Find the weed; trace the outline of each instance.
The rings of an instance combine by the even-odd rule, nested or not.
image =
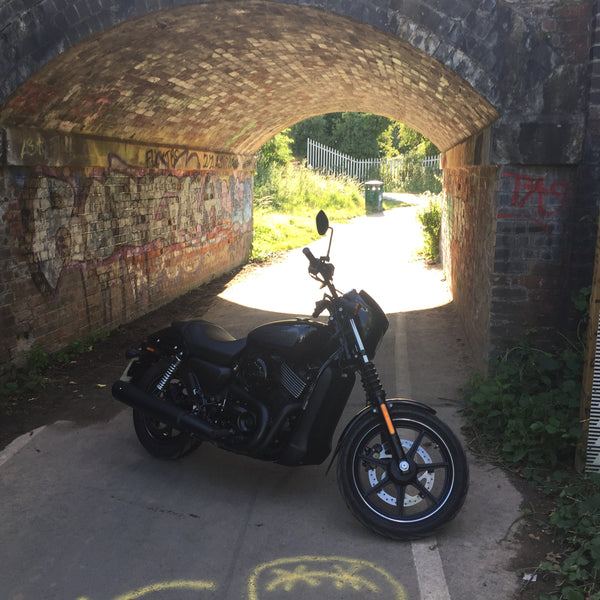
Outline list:
[[[541,572],[551,573],[557,577],[559,591],[545,600],[600,600],[600,506],[600,476],[575,474],[573,467],[577,443],[581,433],[579,418],[580,387],[582,376],[583,352],[569,345],[554,352],[546,352],[533,347],[528,336],[492,363],[489,377],[473,376],[465,391],[467,425],[465,429],[474,449],[486,452],[498,462],[519,473],[555,500],[555,505],[549,524],[562,551],[562,564],[543,562],[539,568]]]
[[[15,370],[13,376],[0,383],[0,409],[6,411],[9,406],[9,399],[23,389],[31,392],[48,382],[43,373],[53,366],[70,362],[82,355],[93,350],[95,344],[105,340],[111,335],[109,331],[99,331],[87,335],[82,339],[74,340],[65,348],[53,354],[49,353],[41,342],[33,345],[26,355],[26,367]]]

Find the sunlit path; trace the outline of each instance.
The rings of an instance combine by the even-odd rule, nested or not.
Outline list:
[[[372,215],[360,217],[347,224],[333,224],[334,233],[330,256],[336,268],[335,276],[336,286],[342,291],[354,288],[367,290],[387,313],[433,308],[451,302],[451,297],[440,265],[427,265],[425,261],[418,259],[417,253],[423,242],[420,226],[416,216],[419,207],[415,204]],[[231,285],[221,295],[222,299],[238,304],[268,311],[304,315],[310,314],[321,293],[317,284],[310,279],[307,273],[308,263],[300,248],[290,252],[282,262],[272,266],[259,277]],[[316,257],[327,253],[329,235],[309,245]],[[383,263],[385,276],[381,277]]]

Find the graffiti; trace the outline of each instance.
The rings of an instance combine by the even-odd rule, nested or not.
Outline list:
[[[94,121],[111,105],[118,101],[121,95],[121,91],[114,89],[100,90],[93,94],[88,94],[81,99],[75,107],[75,114],[88,122]]]
[[[278,559],[259,566],[252,572],[247,584],[248,588],[246,597],[250,600],[265,600],[269,598],[321,598],[325,597],[331,600],[357,598],[384,598],[388,600],[406,600],[406,594],[402,585],[381,568],[374,564],[363,560],[340,557],[302,556],[300,557]],[[177,598],[182,598],[181,590],[205,591],[214,592],[219,588],[215,582],[199,580],[179,580],[177,581],[155,583],[118,596],[113,600],[135,600],[146,597],[155,592],[174,590],[178,590]],[[92,600],[88,597],[80,597],[76,600]]]
[[[28,138],[24,138],[22,142],[21,147],[20,155],[22,159],[34,157],[38,158],[44,156],[46,152],[46,145],[45,141],[42,137],[38,135],[37,139]]]
[[[155,268],[164,277],[173,280],[193,268],[184,261],[168,259],[171,253],[183,252],[189,246],[200,246],[203,252],[221,243],[229,243],[235,234],[234,227],[249,222],[252,212],[251,182],[244,176],[220,177],[212,173],[180,177],[169,175],[135,177],[121,172],[87,177],[61,176],[50,174],[32,177],[24,182],[20,196],[21,218],[23,225],[22,241],[34,282],[45,295],[52,296],[57,292],[62,275],[66,270],[105,266],[116,260],[142,254],[152,254]],[[148,274],[130,272],[129,276],[134,288],[134,297],[143,292]]]
[[[211,591],[216,589],[216,585],[212,582],[200,580],[180,580],[182,581],[163,582],[149,585],[119,596],[113,600],[136,600],[157,592],[172,590],[189,590],[198,591],[207,590]],[[85,597],[81,597],[76,600],[90,600]]]
[[[373,563],[362,560],[340,557],[302,556],[301,557],[280,559],[260,565],[251,575],[248,586],[248,600],[260,600],[271,597],[282,598],[284,594],[291,599],[300,595],[304,598],[313,597],[307,592],[312,592],[315,598],[375,598],[379,597],[394,600],[406,600],[406,595],[402,586],[385,571]]]
[[[504,172],[502,176],[514,178],[514,186],[510,206],[518,210],[498,214],[498,218],[522,217],[532,221],[549,231],[550,225],[544,220],[563,210],[566,203],[568,188],[568,182],[563,180],[556,181],[549,186],[545,182],[543,177],[535,177],[508,172]],[[532,202],[534,206],[532,211]]]
[[[33,82],[26,82],[19,90],[17,95],[6,104],[6,108],[15,110],[30,114],[36,114],[42,111],[49,100],[57,94],[58,89],[44,84]]]
[[[232,170],[237,169],[240,163],[239,158],[234,155],[192,151],[181,148],[172,148],[167,150],[157,149],[148,149],[145,154],[145,168],[151,168],[181,170]],[[118,158],[114,154],[112,158]]]

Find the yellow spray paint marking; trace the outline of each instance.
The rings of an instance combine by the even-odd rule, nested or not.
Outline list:
[[[114,599],[117,600],[135,600],[143,597],[149,594],[160,591],[176,589],[201,590],[212,590],[216,589],[216,585],[212,582],[199,580],[182,580],[178,581],[166,582],[152,584],[134,591],[126,593]]]
[[[356,598],[374,600],[381,598],[388,600],[408,600],[403,586],[383,569],[368,561],[335,556],[300,556],[289,558],[284,558],[265,563],[255,568],[248,581],[248,600],[267,600],[271,598],[280,600],[285,597],[295,598],[300,591],[314,590],[316,599],[326,597],[333,600],[338,597],[346,599]],[[155,592],[174,590],[215,591],[218,586],[214,582],[202,580],[177,580],[152,584],[118,596],[112,600],[135,600],[146,597]],[[80,597],[76,600],[92,600],[86,597]]]
[[[362,560],[337,557],[302,556],[298,557],[280,559],[261,565],[255,569],[250,578],[248,586],[249,600],[261,600],[271,597],[281,598],[282,591],[288,593],[291,599],[301,587],[314,589],[321,599],[327,592],[327,597],[333,598],[332,588],[343,593],[345,598],[350,598],[349,594],[357,593],[355,597],[384,598],[388,600],[406,600],[406,595],[402,586],[385,571],[372,563]]]

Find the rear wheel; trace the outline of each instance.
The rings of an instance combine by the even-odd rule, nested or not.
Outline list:
[[[178,459],[193,450],[201,443],[189,433],[181,431],[134,408],[133,413],[133,421],[136,434],[141,444],[152,456],[163,459]],[[164,373],[166,368],[164,364],[158,363],[149,368],[140,379],[137,386],[165,402],[175,402],[180,405],[185,406],[191,394],[182,380],[175,377],[169,381],[163,392],[159,392],[156,387]]]
[[[405,406],[392,406],[389,412],[406,455],[406,464],[399,464],[393,459],[385,428],[377,414],[367,411],[350,429],[342,442],[337,470],[339,488],[351,512],[364,525],[377,533],[395,539],[414,539],[429,535],[456,516],[465,499],[468,487],[468,467],[465,454],[459,441],[451,430],[434,415],[415,407]]]

